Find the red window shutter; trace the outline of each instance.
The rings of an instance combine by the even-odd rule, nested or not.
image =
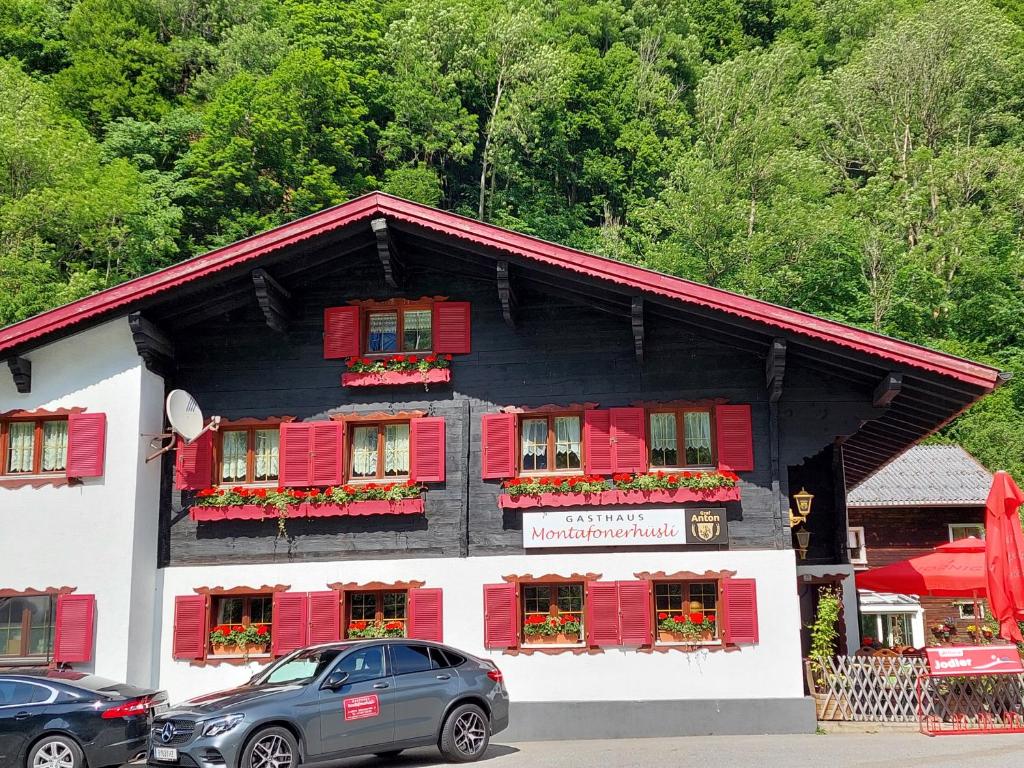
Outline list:
[[[279,465],[279,483],[283,486],[306,486],[311,484],[310,468],[311,462],[310,458],[313,448],[313,423],[300,422],[302,423],[289,422],[280,424]]]
[[[613,471],[626,473],[645,472],[647,468],[647,452],[645,434],[645,412],[643,408],[610,408],[612,459]]]
[[[309,485],[325,486],[343,483],[343,455],[344,423],[331,421],[328,422],[308,422],[312,428],[312,450],[309,456]]]
[[[203,595],[175,596],[172,654],[174,659],[187,660],[203,659],[207,644],[206,599]]]
[[[485,414],[482,418],[482,478],[487,479],[514,477],[516,468],[516,418],[514,414]]]
[[[272,651],[275,656],[284,655],[307,645],[308,636],[307,617],[307,594],[298,592],[274,592],[273,597],[272,640]]]
[[[716,440],[719,468],[736,472],[754,470],[752,429],[751,420],[751,407],[748,403],[739,405],[720,405],[715,407]]]
[[[731,578],[723,580],[723,599],[725,615],[724,639],[727,644],[752,643],[759,642],[756,584],[755,579],[740,579]]]
[[[308,642],[312,644],[332,642],[340,640],[340,611],[341,603],[339,591],[332,590],[323,592],[313,592],[308,594]]]
[[[515,583],[501,583],[499,584],[485,584],[483,588],[484,604],[484,647],[503,649],[517,646],[518,640],[518,623],[519,613],[517,608]]]
[[[439,353],[462,354],[469,353],[471,345],[470,335],[470,304],[466,302],[438,302],[433,305],[433,330],[434,352]]]
[[[106,425],[106,415],[102,413],[71,413],[68,419],[66,473],[69,478],[82,478],[101,477],[104,472]]]
[[[619,623],[618,589],[616,582],[588,582],[586,588],[586,628],[589,644],[595,646],[614,646],[620,644]]]
[[[62,594],[57,597],[54,645],[54,661],[60,663],[85,663],[91,661],[93,656],[95,607],[95,596],[88,594]]]
[[[177,442],[175,465],[175,488],[183,490],[196,490],[208,488],[213,484],[213,432],[207,430],[191,443],[187,444],[180,437]]]
[[[340,359],[360,355],[360,312],[357,306],[346,306],[344,307],[329,307],[324,310],[324,359]]]
[[[611,418],[609,410],[590,409],[584,412],[584,438],[585,470],[588,474],[607,475],[613,473],[613,466],[611,444]]]
[[[622,645],[638,646],[651,644],[653,640],[652,627],[652,601],[649,581],[622,581],[618,583],[620,637]]]
[[[412,638],[437,642],[443,642],[443,597],[442,590],[438,588],[421,588],[409,590],[409,609],[408,636]]]
[[[411,460],[411,479],[421,482],[443,482],[445,478],[445,423],[443,417],[423,417],[413,419],[410,424]]]

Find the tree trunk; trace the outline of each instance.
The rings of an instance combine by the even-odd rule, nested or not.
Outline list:
[[[487,176],[489,169],[489,160],[491,149],[492,137],[503,91],[503,85],[501,75],[497,81],[495,98],[487,126],[481,164],[481,173],[479,183],[478,218],[481,222],[485,219],[486,202]]]

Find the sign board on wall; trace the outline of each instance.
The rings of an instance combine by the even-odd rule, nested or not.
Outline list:
[[[524,548],[604,547],[613,546],[652,546],[698,544],[727,544],[728,538],[726,512],[724,508],[658,508],[654,509],[588,509],[522,513]]]
[[[931,647],[926,649],[929,666],[932,676],[953,676],[1016,673],[1024,672],[1020,655],[1015,645],[989,645],[985,646]]]

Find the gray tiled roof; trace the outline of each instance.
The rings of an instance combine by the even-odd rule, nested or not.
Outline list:
[[[984,505],[992,480],[992,475],[966,451],[958,445],[920,445],[912,448],[865,480],[848,493],[848,507],[963,506]]]

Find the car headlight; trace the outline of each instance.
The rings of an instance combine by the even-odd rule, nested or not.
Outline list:
[[[205,725],[202,736],[218,736],[231,730],[244,719],[243,713],[235,713],[209,721]]]

